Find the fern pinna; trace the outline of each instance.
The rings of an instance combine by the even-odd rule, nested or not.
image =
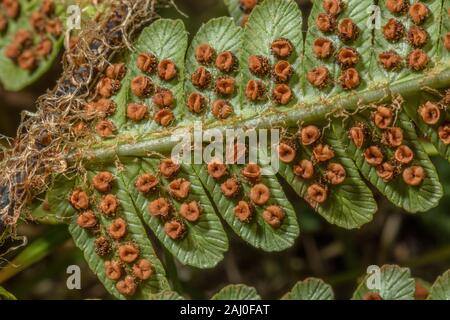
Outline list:
[[[232,16],[214,19],[203,25],[190,43],[183,23],[178,20],[158,19],[142,31],[132,47],[114,55],[114,60],[98,78],[83,106],[91,121],[74,121],[72,133],[77,139],[70,159],[83,163],[75,178],[67,179],[69,174],[55,177],[40,208],[66,221],[77,245],[82,249],[89,264],[112,295],[119,298],[157,298],[156,294],[170,289],[163,266],[154,251],[146,227],[181,264],[209,269],[220,262],[229,246],[223,222],[250,245],[266,251],[281,251],[293,245],[299,234],[299,225],[293,205],[285,196],[281,183],[287,183],[326,220],[343,228],[358,228],[371,221],[377,208],[369,183],[393,203],[409,212],[424,212],[437,205],[443,193],[437,173],[420,140],[427,139],[443,157],[449,158],[450,128],[448,108],[450,104],[450,60],[450,3],[446,0],[411,1],[407,0],[314,0],[304,38],[302,14],[294,0],[227,0]],[[229,129],[280,129],[280,142],[275,148],[280,161],[279,173],[267,174],[272,168],[263,156],[258,163],[227,164],[217,161],[201,164],[178,164],[170,159],[171,149],[180,142],[180,128],[189,135],[198,123],[202,123],[204,136],[212,137]],[[260,150],[267,158],[271,150]]]

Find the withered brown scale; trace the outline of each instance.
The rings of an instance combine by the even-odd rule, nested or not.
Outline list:
[[[326,38],[319,38],[314,41],[313,45],[313,49],[315,56],[319,59],[325,59],[329,58],[333,54],[334,48],[333,42],[330,40]]]
[[[266,89],[265,85],[262,81],[258,80],[249,80],[246,86],[245,91],[246,98],[251,101],[255,102],[264,98],[266,93]]]
[[[341,75],[339,76],[339,80],[341,87],[345,90],[351,90],[356,88],[360,85],[361,81],[359,73],[355,68],[349,68],[347,69],[342,71]]]
[[[255,163],[248,163],[241,171],[241,173],[244,177],[246,179],[250,182],[253,183],[255,183],[259,181],[261,177],[261,169],[259,165]]]
[[[337,52],[336,57],[337,63],[343,68],[347,68],[355,66],[359,61],[359,55],[357,51],[353,48],[347,47],[343,47]]]
[[[313,154],[317,162],[325,162],[330,160],[335,157],[335,154],[331,146],[330,146],[326,144],[317,144],[313,149]]]
[[[388,182],[392,180],[394,176],[395,172],[395,168],[392,164],[388,162],[385,162],[376,167],[376,171],[377,175],[385,182]]]
[[[155,176],[151,174],[144,174],[140,176],[137,178],[135,185],[138,191],[142,193],[148,193],[156,189],[159,183],[159,179]]]
[[[134,262],[138,258],[140,254],[140,250],[138,246],[134,243],[133,242],[130,242],[123,244],[118,247],[118,255],[121,261],[125,263],[130,263]]]
[[[148,108],[145,104],[135,103],[129,103],[127,107],[127,118],[133,121],[138,122],[144,119],[148,116]]]
[[[179,240],[183,238],[186,233],[186,227],[182,220],[175,218],[165,223],[164,228],[166,234],[173,240]]]
[[[168,59],[165,59],[160,61],[157,68],[158,72],[158,76],[159,76],[161,80],[170,81],[177,77],[177,69],[176,65],[172,61]]]
[[[314,166],[311,160],[302,159],[298,164],[293,167],[293,171],[296,176],[306,180],[311,179],[314,175]]]
[[[134,264],[132,268],[132,272],[135,277],[140,280],[147,280],[151,278],[154,272],[152,263],[146,259],[141,259]]]
[[[307,190],[307,198],[313,202],[314,203],[321,204],[325,202],[327,200],[328,196],[328,188],[325,186],[318,183],[313,183],[315,184],[310,185]]]
[[[278,58],[283,59],[287,58],[292,54],[293,50],[293,46],[290,40],[289,40],[285,38],[281,38],[274,40],[271,45],[271,48],[272,54]]]
[[[154,118],[153,118],[156,123],[164,127],[166,127],[170,125],[174,120],[175,119],[174,116],[173,112],[168,108],[163,108],[161,109],[155,113]]]
[[[279,159],[284,163],[290,163],[295,159],[296,155],[296,151],[294,147],[289,143],[280,143],[278,147],[277,148]]]
[[[248,222],[251,220],[253,213],[253,209],[251,205],[248,202],[244,201],[239,201],[237,205],[234,208],[234,214],[239,221],[244,222]]]
[[[91,229],[96,227],[98,222],[98,221],[93,211],[85,211],[80,214],[77,219],[77,223],[80,228],[87,229]]]
[[[152,100],[155,105],[160,108],[173,108],[174,98],[172,91],[168,89],[162,88],[157,88]]]
[[[388,22],[383,27],[383,34],[386,40],[395,42],[396,41],[400,40],[403,36],[405,31],[403,24],[395,18],[392,18],[388,20]]]
[[[334,17],[328,14],[324,13],[320,13],[316,18],[316,26],[318,30],[324,33],[332,32],[335,29],[336,21]]]
[[[212,114],[218,119],[220,120],[228,118],[233,112],[233,108],[231,104],[227,101],[226,100],[218,99],[213,102],[211,109]]]
[[[424,22],[429,15],[429,10],[425,4],[421,2],[416,2],[410,6],[408,13],[412,21],[416,24],[420,24]]]
[[[450,124],[448,123],[446,123],[438,128],[438,134],[440,139],[445,145],[449,145],[450,143]]]
[[[152,73],[156,71],[158,63],[156,56],[151,53],[140,53],[137,58],[136,60],[136,64],[137,68],[141,70],[142,72],[151,74]]]
[[[233,178],[235,177],[227,179],[225,182],[222,183],[220,187],[222,192],[225,197],[230,198],[234,197],[239,193],[240,189],[239,181],[235,178]]]
[[[109,261],[105,261],[104,266],[105,275],[108,279],[113,280],[118,280],[121,278],[122,274],[122,266],[120,262],[116,261],[111,261],[107,260]]]
[[[196,113],[201,113],[204,109],[206,106],[206,98],[201,94],[197,92],[194,92],[189,95],[187,102],[187,107],[191,112]]]
[[[219,54],[216,59],[215,66],[221,71],[227,73],[234,71],[237,67],[237,59],[234,54],[230,51],[226,51]]]
[[[212,81],[212,75],[210,71],[209,71],[204,67],[199,67],[191,76],[191,81],[193,85],[200,89],[203,89],[208,88]]]
[[[286,84],[276,84],[272,92],[272,97],[275,102],[281,105],[285,105],[289,103],[293,97],[293,93],[290,87]]]
[[[284,83],[289,81],[293,73],[293,69],[289,62],[284,60],[277,62],[273,68],[272,72],[272,76],[276,83]]]
[[[131,90],[134,95],[141,98],[143,97],[147,97],[149,95],[153,93],[155,87],[153,81],[149,78],[145,76],[138,76],[134,78],[133,78],[131,82]]]
[[[263,220],[273,228],[279,228],[281,225],[285,217],[285,214],[283,210],[280,206],[275,205],[271,205],[266,208],[263,212]]]
[[[100,192],[103,193],[109,192],[112,188],[112,184],[114,179],[114,177],[110,172],[104,171],[106,172],[101,172],[95,175],[93,178],[92,182],[95,189]]]
[[[304,145],[311,145],[316,142],[320,138],[321,134],[321,132],[319,128],[313,125],[308,125],[300,130],[300,136],[299,134],[300,142]]]
[[[345,18],[340,21],[337,28],[337,34],[341,41],[346,42],[355,40],[358,37],[359,33],[359,29],[355,23],[349,18]]]
[[[309,83],[315,87],[319,88],[323,88],[327,86],[329,84],[330,80],[330,74],[328,68],[327,68],[323,66],[319,66],[309,71],[308,72],[306,76]]]
[[[111,224],[108,229],[108,232],[112,239],[119,240],[125,237],[127,233],[128,226],[126,222],[126,221],[121,218],[116,218]]]
[[[116,196],[112,195],[113,194],[109,194],[105,196],[104,196],[101,201],[99,207],[100,210],[102,214],[109,217],[113,216],[118,210],[119,206],[119,201]]]
[[[427,65],[429,61],[428,55],[422,50],[420,49],[416,49],[410,53],[407,58],[408,65],[412,70],[417,71],[423,70]]]
[[[174,197],[178,199],[184,199],[188,197],[190,190],[191,186],[191,182],[183,178],[179,178],[172,181],[168,186],[168,190],[170,194]]]
[[[164,218],[168,216],[169,216],[170,213],[172,208],[170,202],[165,198],[159,198],[150,202],[148,206],[148,210],[151,215],[155,217],[160,217]]]
[[[225,96],[229,96],[234,94],[235,92],[235,82],[236,82],[234,78],[228,77],[224,76],[226,77],[221,77],[217,78],[215,89],[215,93]]]
[[[371,146],[365,150],[364,155],[365,159],[368,164],[372,166],[376,166],[380,165],[383,161],[384,157],[384,155],[380,148],[377,146]]]
[[[405,183],[411,186],[420,186],[425,178],[425,170],[420,166],[412,166],[407,168],[403,171],[403,172],[402,176]]]
[[[214,59],[215,55],[216,54],[214,49],[208,44],[206,43],[205,43],[198,45],[195,51],[195,55],[197,62],[198,62],[202,64],[207,64],[211,63]]]
[[[118,292],[126,296],[132,296],[136,293],[137,286],[132,276],[127,275],[124,279],[117,282],[115,286]]]
[[[425,45],[429,37],[429,36],[426,30],[421,27],[417,26],[413,26],[409,29],[408,34],[408,42],[414,47],[419,48]]]
[[[69,200],[71,204],[75,209],[80,210],[86,210],[89,206],[90,201],[88,196],[87,193],[81,190],[74,190],[71,194]]]
[[[430,101],[428,101],[419,107],[418,111],[421,118],[426,124],[430,125],[434,125],[438,123],[440,119],[441,113],[440,108],[434,103]]]
[[[269,200],[271,194],[270,190],[265,184],[259,183],[257,184],[256,184],[251,188],[249,196],[251,201],[255,204],[259,206],[266,204]]]
[[[248,58],[248,67],[251,73],[259,77],[263,77],[267,75],[270,70],[270,64],[269,59],[263,56],[253,55]]]
[[[399,69],[401,67],[402,63],[402,59],[400,55],[394,51],[386,51],[388,52],[383,52],[379,54],[378,58],[379,62],[383,67],[384,69],[389,70]]]
[[[202,212],[202,208],[200,204],[196,201],[193,201],[181,204],[180,209],[180,215],[185,219],[190,222],[194,222],[198,221]]]
[[[414,156],[414,155],[413,151],[409,147],[405,145],[400,145],[395,151],[394,156],[395,160],[404,165],[408,164],[413,160]]]

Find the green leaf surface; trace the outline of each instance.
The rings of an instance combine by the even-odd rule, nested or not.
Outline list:
[[[1,285],[0,287],[0,300],[17,300],[17,299],[13,294],[9,292],[4,288]]]
[[[450,300],[450,269],[443,274],[437,278],[437,279],[432,286],[429,293],[428,300]]]
[[[291,290],[291,291],[282,297],[282,300],[334,300],[334,293],[330,285],[326,284],[323,280],[315,278],[308,278],[303,281],[297,282]]]
[[[259,300],[261,299],[257,292],[255,288],[247,286],[242,284],[236,285],[229,285],[223,288],[210,299],[213,300],[243,300],[241,301],[250,300]]]

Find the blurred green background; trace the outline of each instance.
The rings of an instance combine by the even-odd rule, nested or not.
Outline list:
[[[298,214],[302,233],[294,247],[282,253],[266,253],[250,247],[229,231],[230,249],[219,266],[211,270],[201,270],[177,265],[178,275],[171,278],[179,280],[173,283],[186,297],[203,299],[207,298],[224,286],[231,283],[243,283],[256,287],[263,298],[278,298],[299,280],[312,276],[322,278],[334,287],[337,298],[348,299],[356,286],[356,282],[368,265],[397,264],[410,267],[414,275],[431,282],[440,274],[450,267],[450,167],[445,159],[433,158],[446,191],[439,207],[427,213],[412,215],[392,206],[382,197],[378,195],[379,211],[372,222],[359,230],[347,231],[331,225],[294,196],[293,191],[286,186],[286,192],[291,195]],[[6,268],[7,260],[0,261],[0,284],[21,299],[66,299],[111,298],[96,277],[88,268],[81,253],[74,245],[64,226],[48,226],[26,223],[20,227],[18,234],[27,236],[29,244],[5,256],[15,264]],[[0,92],[0,134],[14,136],[23,109],[32,111],[36,98],[54,85],[62,69],[58,63],[46,76],[33,86],[20,93]],[[172,9],[163,10],[161,16],[183,18],[192,36],[201,24],[213,17],[228,15],[222,0],[177,0],[178,8],[190,17],[185,19]],[[68,265],[80,265],[82,272],[82,290],[68,290],[66,284],[67,277],[66,270]],[[306,17],[310,9],[310,2],[299,1]],[[20,261],[13,260],[19,253],[23,254]],[[163,249],[154,241],[158,253]],[[19,240],[9,245],[20,244]]]

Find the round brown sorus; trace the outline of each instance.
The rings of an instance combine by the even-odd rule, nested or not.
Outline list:
[[[141,259],[133,265],[132,270],[135,277],[141,280],[146,280],[150,278],[153,274],[153,267],[151,263],[151,262],[146,259]]]
[[[155,217],[160,217],[164,218],[168,216],[170,213],[172,208],[170,202],[165,198],[159,198],[157,199],[152,201],[148,206],[148,210],[151,215]]]
[[[394,51],[387,51],[379,54],[378,58],[379,62],[383,67],[383,68],[387,70],[391,70],[398,69],[402,64],[402,59],[400,55]]]
[[[319,204],[323,203],[327,200],[328,194],[328,190],[326,186],[317,183],[313,183],[315,184],[310,185],[307,190],[307,198],[311,201]]]
[[[328,145],[319,144],[313,148],[313,154],[317,162],[325,162],[334,158],[335,154],[332,148]]]
[[[329,82],[330,78],[330,74],[328,68],[327,68],[323,66],[320,66],[308,71],[307,75],[307,79],[311,84],[312,85],[318,88],[323,88],[327,86]]]
[[[176,163],[171,159],[164,159],[160,162],[159,169],[161,175],[167,178],[170,178],[177,174],[179,174],[178,173],[180,169],[180,165]]]
[[[61,22],[58,18],[53,19],[49,20],[48,20],[45,28],[47,33],[48,33],[52,35],[57,38],[62,35],[63,30],[63,26]]]
[[[41,59],[47,58],[51,53],[53,49],[53,43],[49,38],[45,37],[38,43],[39,44],[35,47],[34,51],[37,57]]]
[[[364,143],[365,139],[365,131],[363,127],[358,125],[353,127],[352,127],[349,132],[349,135],[353,142],[357,148],[361,148]]]
[[[410,53],[407,58],[408,65],[412,70],[419,71],[424,69],[427,65],[429,60],[427,55],[423,50],[419,49],[416,49]]]
[[[263,77],[268,74],[268,73],[270,69],[270,63],[268,59],[266,57],[258,55],[251,55],[248,59],[248,67],[251,73],[257,76],[262,77]]]
[[[149,78],[145,76],[138,76],[131,80],[131,90],[134,95],[138,97],[145,97],[153,93],[154,89],[154,85],[153,81]]]
[[[340,21],[337,28],[337,34],[340,39],[345,42],[354,40],[358,37],[359,33],[359,30],[355,23],[349,18],[345,18]]]
[[[197,222],[200,217],[202,211],[202,207],[200,205],[197,201],[192,201],[190,202],[181,204],[180,209],[180,215],[190,222]]]
[[[196,61],[202,64],[207,64],[211,63],[214,59],[215,54],[215,50],[214,50],[209,44],[205,43],[198,45],[195,52]]]
[[[2,2],[4,11],[8,17],[13,19],[17,18],[20,12],[20,4],[18,0],[3,0]]]
[[[428,101],[421,105],[418,111],[422,119],[425,123],[429,125],[433,125],[437,124],[440,119],[441,113],[441,112],[438,106],[434,103],[430,101]]]
[[[396,14],[400,13],[405,12],[409,5],[409,1],[405,0],[387,0],[386,3],[386,8],[392,13]]]
[[[230,51],[226,51],[221,53],[216,57],[215,66],[221,71],[227,73],[235,70],[237,66],[237,59],[234,54]]]
[[[137,287],[133,277],[128,275],[124,279],[117,282],[116,284],[116,288],[120,294],[127,296],[132,296],[135,294]]]
[[[186,232],[186,228],[185,225],[182,220],[175,218],[165,223],[164,228],[165,232],[171,239],[176,240],[182,239]]]
[[[21,47],[14,43],[9,43],[5,48],[5,49],[4,53],[6,57],[10,59],[15,60],[18,58],[21,53]]]
[[[39,33],[45,32],[46,27],[46,23],[44,14],[42,12],[38,11],[34,11],[31,15],[30,19],[30,23],[34,30]]]
[[[381,164],[383,162],[384,156],[381,150],[378,146],[371,146],[365,150],[364,155],[366,161],[369,165],[373,166],[377,166]]]
[[[296,176],[301,178],[304,179],[311,179],[314,175],[314,166],[311,160],[302,159],[298,164],[293,167],[293,171]]]
[[[279,228],[281,225],[285,217],[285,214],[282,208],[276,205],[272,205],[267,207],[264,211],[262,216],[263,216],[264,221],[272,227],[275,228]]]
[[[206,98],[202,95],[200,93],[194,92],[189,95],[187,102],[187,106],[189,110],[190,111],[194,113],[201,113],[204,109],[206,106]]]
[[[327,13],[333,16],[337,16],[342,11],[344,6],[341,0],[324,0],[323,3],[323,8],[325,11]]]
[[[235,79],[234,79],[230,77],[219,77],[216,82],[215,91],[218,94],[227,96],[232,95],[235,93]]]
[[[229,102],[224,100],[218,99],[220,100],[216,100],[213,102],[211,110],[213,115],[218,119],[226,119],[229,115],[233,113],[233,108]]]
[[[288,85],[284,84],[276,84],[273,90],[272,95],[273,100],[277,103],[281,105],[285,105],[289,103],[293,96],[292,90],[291,89]]]
[[[182,178],[181,178],[174,180],[169,184],[168,189],[169,193],[174,197],[178,199],[184,199],[188,197],[190,190],[191,182]]]
[[[403,142],[404,137],[402,128],[397,127],[393,127],[386,129],[386,130],[383,135],[383,142],[390,146],[391,147],[399,147]]]
[[[154,121],[158,124],[164,127],[166,127],[170,125],[173,122],[174,118],[173,112],[168,108],[163,108],[161,109],[155,113],[154,117]]]
[[[117,280],[121,278],[122,274],[122,266],[120,262],[116,261],[112,260],[114,261],[105,261],[104,265],[105,275],[108,279],[113,280]]]
[[[168,89],[162,88],[157,88],[155,94],[152,99],[154,104],[158,107],[161,108],[171,108],[173,107],[174,97],[172,91]]]
[[[279,38],[279,39],[274,40],[271,45],[271,50],[272,54],[278,58],[283,59],[287,58],[288,57],[292,54],[293,50],[293,46],[291,42],[287,39],[283,38]]]
[[[317,141],[320,137],[321,136],[321,132],[319,128],[313,125],[309,125],[305,127],[303,127],[300,131],[300,136],[299,134],[300,142],[304,145],[311,145]]]
[[[341,164],[337,163],[330,163],[327,168],[327,169],[324,174],[326,180],[333,185],[338,185],[343,183],[346,177],[346,171],[344,167]]]
[[[5,32],[8,27],[8,19],[2,14],[0,14],[0,31],[1,33]]]
[[[118,80],[122,80],[126,73],[127,69],[124,63],[115,63],[117,64],[112,64],[108,66],[105,73],[108,78]]]
[[[79,190],[74,190],[71,194],[69,199],[71,204],[75,209],[80,210],[86,210],[89,206],[89,198],[86,192]]]
[[[402,177],[405,182],[405,183],[411,186],[419,186],[423,181],[425,177],[425,172],[422,166],[412,166],[407,168],[403,171]]]
[[[359,60],[359,56],[357,51],[353,48],[347,47],[342,47],[338,52],[336,56],[337,63],[343,68],[353,67],[357,64]]]
[[[246,86],[245,93],[246,96],[248,100],[252,101],[256,101],[261,100],[265,97],[266,89],[265,85],[262,81],[258,80],[249,80]]]
[[[109,172],[101,172],[99,173],[93,177],[93,185],[96,190],[100,192],[105,193],[110,191],[112,187],[112,183],[114,179],[114,176]]]
[[[284,163],[290,163],[295,159],[296,155],[296,149],[289,143],[280,143],[277,148],[278,154],[279,159]]]
[[[20,47],[23,48],[28,48],[32,46],[33,44],[33,35],[30,31],[22,29],[19,29],[15,34],[13,39],[13,43],[14,43]]]
[[[74,123],[72,126],[71,131],[74,136],[79,137],[85,135],[87,132],[88,131],[86,123],[82,121],[81,121]]]
[[[253,183],[257,182],[260,180],[261,176],[261,169],[259,165],[255,163],[249,163],[241,170],[241,174],[249,181]]]
[[[394,114],[392,110],[389,108],[383,105],[377,107],[376,111],[372,113],[372,119],[374,123],[377,127],[381,129],[385,129],[389,127],[392,123],[394,118]]]
[[[315,56],[319,59],[326,59],[330,57],[333,53],[334,49],[333,42],[330,40],[326,38],[319,38],[314,41],[313,45],[313,49]]]
[[[148,117],[148,108],[145,104],[137,103],[129,103],[127,106],[127,118],[135,122],[138,122]]]
[[[429,11],[426,5],[420,2],[416,2],[410,6],[409,11],[408,13],[411,19],[415,24],[419,24],[423,23],[428,16],[429,15]]]
[[[202,89],[208,88],[212,81],[212,74],[205,67],[201,66],[192,74],[191,79],[192,84],[196,87]]]
[[[225,197],[231,198],[235,196],[239,193],[240,187],[239,183],[237,179],[233,177],[228,179],[223,183],[222,183],[220,187],[222,192]]]
[[[245,12],[245,13],[249,13],[255,8],[258,3],[258,0],[239,0],[239,2],[241,10]]]
[[[120,260],[126,263],[131,263],[135,261],[139,256],[140,254],[140,250],[138,246],[132,242],[130,242],[119,246],[118,251],[118,253]]]
[[[119,240],[125,237],[127,233],[127,225],[126,221],[121,218],[116,218],[111,224],[108,230],[109,235],[115,240]]]
[[[78,226],[85,229],[91,229],[97,226],[98,221],[93,211],[85,211],[78,216],[77,221]]]
[[[96,254],[100,256],[104,256],[108,255],[111,251],[111,246],[110,242],[106,237],[102,236],[99,236],[101,237],[96,238],[95,242],[94,242]]]
[[[219,179],[226,175],[227,173],[227,169],[226,165],[221,162],[217,161],[219,160],[214,160],[207,164],[207,169],[209,176],[210,176],[215,179]]]
[[[117,93],[121,86],[120,81],[108,78],[109,77],[104,77],[98,82],[97,87],[97,91],[99,95],[105,98],[109,98]]]
[[[388,22],[383,27],[383,34],[386,40],[391,41],[395,41],[393,42],[400,40],[403,36],[405,31],[402,23],[396,19],[392,18],[388,20]]]
[[[249,196],[251,201],[255,204],[261,206],[267,203],[270,197],[271,193],[269,188],[265,185],[261,183],[257,183],[259,184],[256,184],[251,188]]]
[[[395,171],[395,167],[390,163],[389,162],[385,162],[376,167],[376,172],[379,178],[380,177],[384,182],[388,182],[391,181],[394,176]]]
[[[114,215],[118,210],[119,206],[119,201],[116,196],[112,195],[113,194],[109,194],[104,197],[100,203],[99,207],[102,213],[107,216],[110,217]]]
[[[282,60],[277,62],[273,68],[272,72],[272,76],[276,83],[277,82],[288,82],[292,75],[293,71],[292,67],[290,63],[284,60]]]
[[[234,214],[240,222],[248,222],[251,220],[253,213],[253,209],[252,207],[248,202],[244,201],[239,201],[237,205],[234,208]]]
[[[360,78],[359,74],[357,70],[353,68],[350,68],[345,70],[340,74],[339,81],[341,85],[344,90],[350,90],[355,88],[359,86],[361,81]]]
[[[98,135],[104,138],[107,138],[112,136],[115,130],[115,128],[112,122],[108,120],[102,120],[98,122],[95,128]]]
[[[450,124],[448,123],[446,123],[438,128],[438,134],[441,141],[446,145],[450,144]]]
[[[167,81],[169,81],[173,79],[177,76],[177,68],[175,64],[170,60],[166,59],[159,61],[158,68],[158,74],[161,79]]]
[[[335,26],[336,22],[334,17],[328,14],[324,13],[319,13],[316,19],[316,27],[317,27],[319,31],[326,33],[328,32],[332,32],[335,28]]]
[[[53,0],[44,0],[42,3],[41,7],[40,7],[39,11],[43,13],[47,16],[49,16],[53,15],[55,11],[55,7],[54,2]]]
[[[450,32],[447,32],[444,36],[444,45],[447,50],[450,51]]]
[[[369,292],[365,293],[362,300],[383,300],[379,293],[377,292]]]
[[[156,56],[151,53],[140,53],[137,58],[136,61],[136,65],[138,69],[145,73],[150,73],[148,74],[155,72],[158,64]]]
[[[137,178],[135,185],[138,191],[142,193],[148,193],[151,191],[155,190],[159,183],[159,179],[155,176],[150,174],[143,174]]]
[[[22,69],[26,70],[31,71],[35,69],[37,65],[37,60],[35,54],[33,50],[26,50],[18,57],[17,62],[18,66]]]
[[[405,145],[402,145],[398,147],[395,152],[394,155],[395,160],[404,165],[408,164],[412,161],[414,157],[414,153],[413,152],[409,147]]]
[[[427,31],[422,28],[418,26],[413,26],[409,29],[408,34],[408,42],[414,47],[422,47],[426,43],[428,39],[428,35]]]

